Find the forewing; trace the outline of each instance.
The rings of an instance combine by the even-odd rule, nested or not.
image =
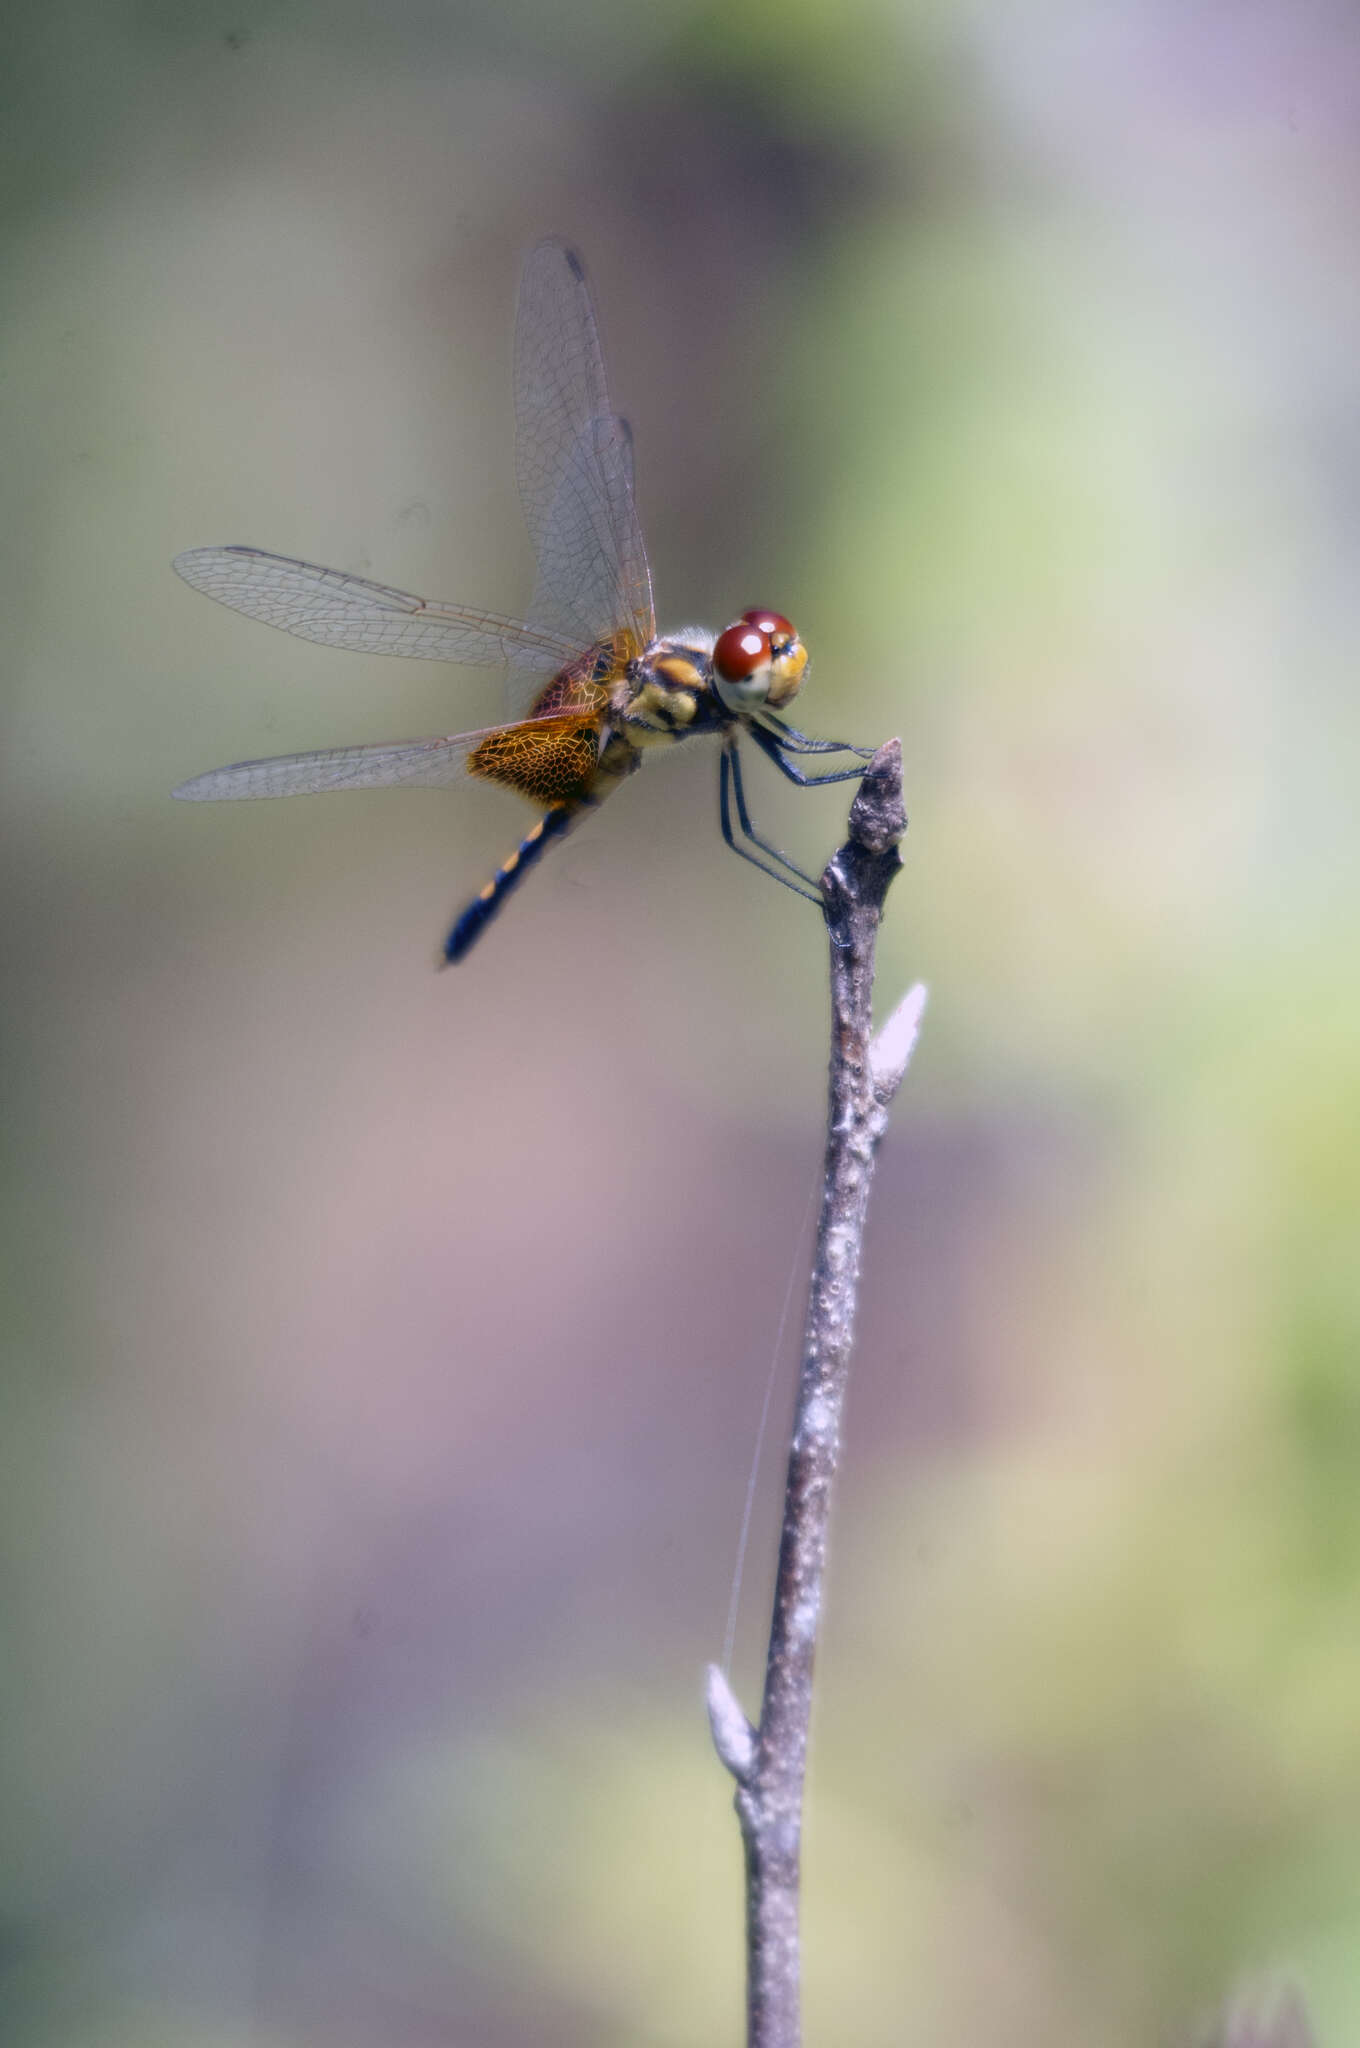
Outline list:
[[[563,474],[539,548],[538,574],[531,614],[569,637],[579,635],[582,646],[613,638],[621,629],[630,635],[640,653],[655,635],[649,567],[634,504],[632,437],[626,421],[616,415],[592,420],[582,431]]]
[[[539,552],[564,474],[582,434],[592,421],[612,412],[592,297],[580,256],[557,238],[548,238],[529,254],[522,273],[515,324],[514,371],[516,422],[516,472],[526,520],[535,551]]]
[[[580,650],[548,627],[537,627],[480,610],[430,600],[337,571],[240,546],[198,548],[178,555],[172,565],[187,583],[234,610],[308,640],[369,653],[388,654],[486,666],[507,664],[533,675],[550,675]]]
[[[612,413],[592,300],[580,258],[559,241],[549,240],[531,252],[523,273],[516,324],[515,368],[517,477],[539,570],[531,617],[548,630],[588,645],[626,631],[643,647],[655,636],[649,570],[634,503],[632,443],[627,423]]]

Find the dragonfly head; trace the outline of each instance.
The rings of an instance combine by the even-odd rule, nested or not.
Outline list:
[[[808,660],[807,651],[788,619],[764,608],[752,608],[720,634],[713,648],[712,662],[717,694],[730,711],[749,714],[764,708],[779,709],[793,698],[802,683]]]

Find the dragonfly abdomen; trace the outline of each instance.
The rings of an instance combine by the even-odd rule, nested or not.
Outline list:
[[[454,924],[445,943],[444,956],[446,964],[455,964],[463,958],[501,907],[506,898],[538,861],[552,840],[563,835],[578,812],[578,805],[561,804],[551,807],[525,836],[516,850],[506,858],[491,879],[461,913]]]

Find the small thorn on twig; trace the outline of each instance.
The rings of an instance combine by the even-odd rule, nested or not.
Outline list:
[[[706,1697],[711,1736],[719,1758],[740,1785],[746,1783],[756,1758],[756,1731],[741,1708],[724,1673],[718,1665],[709,1665],[707,1674]]]
[[[1315,2038],[1304,2002],[1294,1986],[1286,1984],[1274,1987],[1256,1987],[1237,1994],[1205,2039],[1204,2048],[1312,2048]]]
[[[918,982],[908,991],[870,1042],[869,1065],[876,1096],[883,1107],[891,1103],[905,1075],[915,1048],[928,996],[926,985]]]

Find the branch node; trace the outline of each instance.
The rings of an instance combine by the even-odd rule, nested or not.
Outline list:
[[[716,1665],[710,1665],[707,1672],[706,1699],[711,1736],[719,1758],[739,1784],[745,1785],[749,1777],[756,1757],[756,1732],[738,1702],[723,1671]]]

